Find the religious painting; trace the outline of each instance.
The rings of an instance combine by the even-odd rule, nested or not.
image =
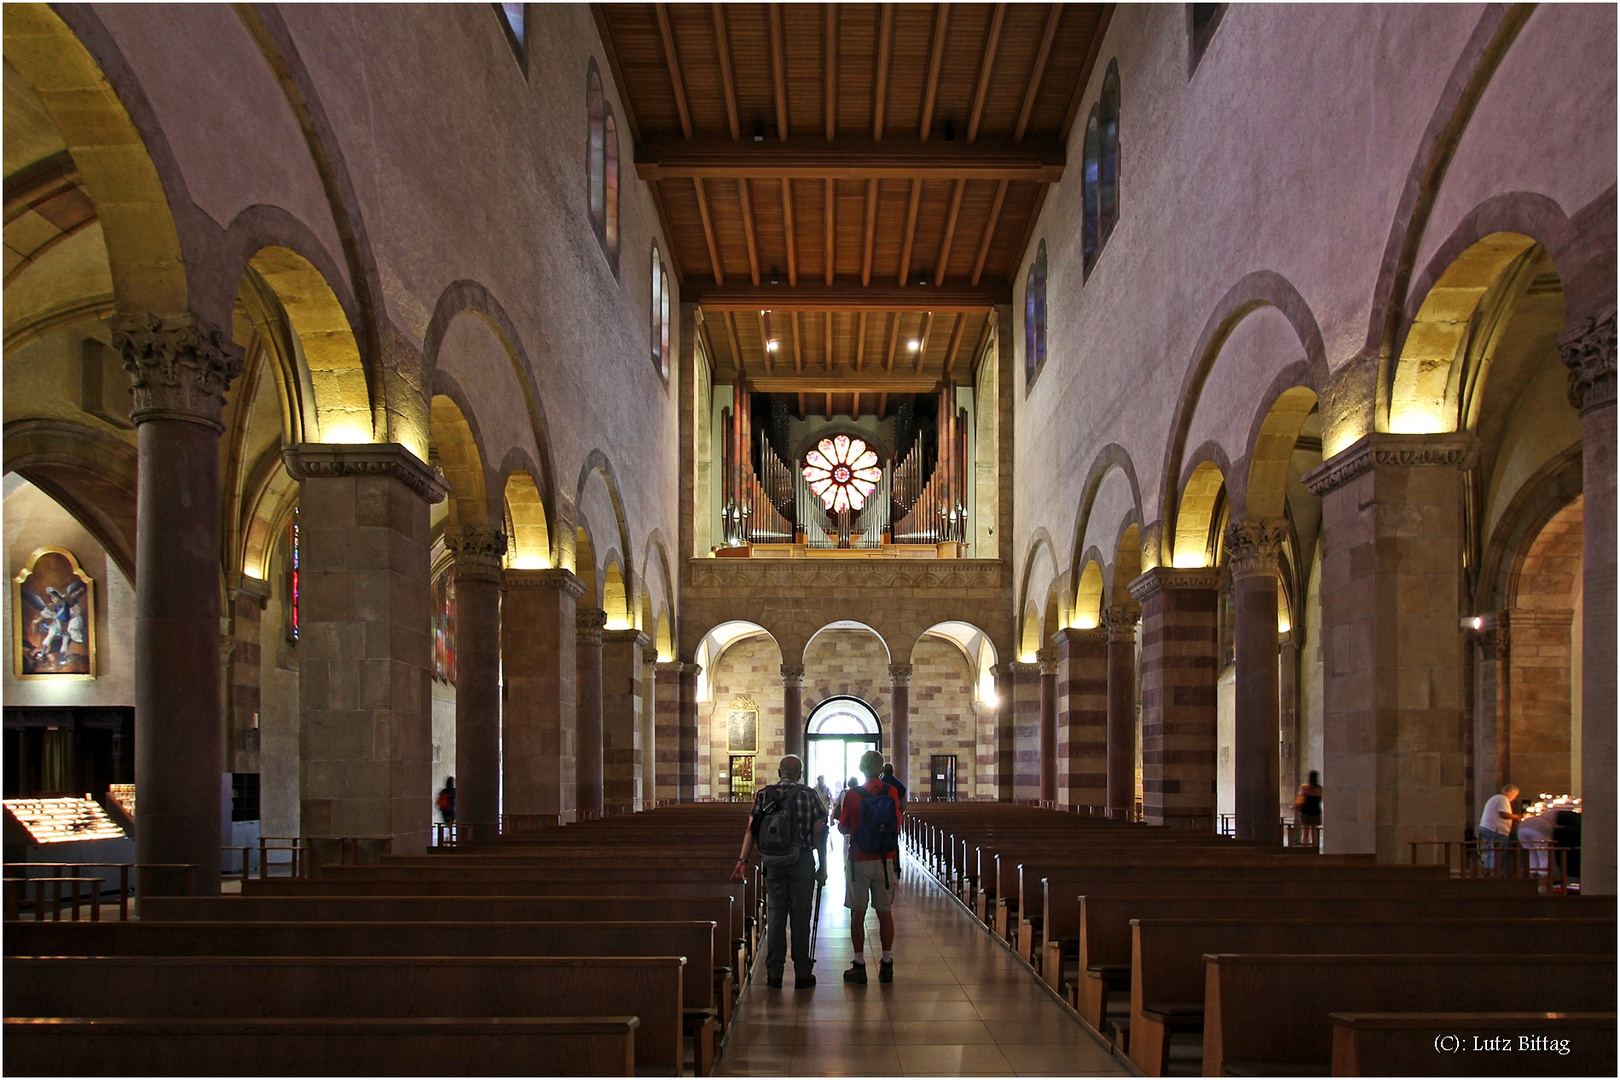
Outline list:
[[[758,752],[757,736],[758,709],[756,704],[748,699],[739,697],[732,702],[727,711],[728,748],[731,754],[754,754]]]
[[[435,678],[453,685],[457,677],[456,663],[455,586],[454,570],[448,568],[434,580],[432,622]]]
[[[95,678],[95,629],[92,579],[82,571],[74,555],[62,548],[43,548],[35,552],[13,582],[13,638],[14,672],[18,678],[42,678],[84,680]]]

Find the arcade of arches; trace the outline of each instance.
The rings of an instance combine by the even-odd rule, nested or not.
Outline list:
[[[396,853],[429,843],[436,791],[454,775],[461,822],[563,820],[747,793],[833,698],[862,704],[810,740],[828,763],[832,735],[877,739],[915,795],[1103,807],[1268,841],[1309,770],[1323,776],[1325,849],[1404,861],[1409,841],[1460,839],[1502,783],[1584,799],[1584,889],[1615,892],[1615,12],[1612,6],[1233,6],[1208,24],[1176,5],[8,5],[5,21],[5,470],[7,798],[134,783],[136,859],[200,865],[207,892],[221,863],[221,780],[253,776],[262,835],[389,835]],[[842,501],[802,472],[821,453]]]

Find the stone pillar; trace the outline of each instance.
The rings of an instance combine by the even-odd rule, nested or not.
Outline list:
[[[1039,799],[1041,790],[1041,668],[1040,663],[1024,662],[1011,662],[1005,665],[1009,694],[1002,700],[1004,737],[1010,733],[1012,800]]]
[[[261,704],[262,628],[262,612],[267,599],[267,582],[244,577],[232,596],[232,628],[227,673],[227,727],[229,743],[226,749],[232,772],[259,773],[259,741],[258,718]]]
[[[699,721],[697,710],[697,678],[702,668],[696,664],[683,664],[679,676],[679,715],[678,732],[679,770],[678,785],[680,802],[692,802],[696,800],[697,784]]]
[[[805,752],[804,733],[804,718],[802,712],[802,686],[805,669],[802,665],[784,665],[780,668],[783,690],[784,755],[796,755],[802,758]]]
[[[391,836],[395,854],[421,853],[426,845],[434,789],[431,756],[431,593],[429,585],[429,503],[445,497],[445,481],[400,444],[300,444],[284,448],[284,464],[300,482],[301,626],[299,647],[301,826],[306,836],[341,835]]]
[[[1279,632],[1278,661],[1279,699],[1279,756],[1276,783],[1279,797],[1275,809],[1279,817],[1284,816],[1291,804],[1293,794],[1304,778],[1299,767],[1299,747],[1300,743],[1298,674],[1299,650],[1296,638],[1291,629],[1286,633]]]
[[[1040,677],[1038,693],[1039,721],[1038,741],[1039,747],[1039,798],[1043,801],[1055,801],[1057,797],[1058,764],[1057,699],[1058,658],[1056,649],[1048,647],[1039,651],[1038,662]]]
[[[1236,666],[1234,747],[1235,783],[1235,836],[1240,841],[1281,844],[1278,805],[1280,707],[1277,561],[1289,534],[1286,520],[1270,519],[1252,522],[1234,522],[1228,527],[1226,541],[1233,578]]]
[[[1113,605],[1103,612],[1103,621],[1107,634],[1107,763],[1106,802],[1111,816],[1129,819],[1135,808],[1136,712],[1137,698],[1136,629],[1141,613],[1135,605]]]
[[[242,369],[242,355],[227,334],[190,314],[175,316],[117,316],[112,335],[132,380],[138,447],[137,536],[134,703],[136,716],[137,862],[198,864],[197,889],[206,894],[218,893],[221,861],[221,775],[223,771],[219,587],[220,513],[219,449],[224,393]],[[184,889],[183,877],[152,882],[153,894]]]
[[[604,806],[611,813],[627,813],[641,808],[642,763],[641,758],[641,698],[643,655],[649,640],[646,633],[633,629],[603,631],[601,666]]]
[[[1306,485],[1323,499],[1322,598],[1324,777],[1324,849],[1332,853],[1374,852],[1382,863],[1405,861],[1410,841],[1456,840],[1465,828],[1463,723],[1465,652],[1461,614],[1464,472],[1472,460],[1470,435],[1367,435],[1305,475]]]
[[[572,819],[577,803],[575,763],[577,726],[576,667],[576,600],[584,593],[583,583],[566,569],[507,569],[505,575],[501,643],[504,678],[504,814],[516,829]]]
[[[891,685],[891,725],[888,758],[894,765],[896,776],[905,784],[911,784],[909,725],[909,687],[913,672],[912,664],[891,664],[888,668]]]
[[[1057,769],[1055,799],[1064,805],[1099,806],[1105,804],[1107,776],[1107,632],[1102,629],[1063,629],[1051,638],[1057,655],[1056,694],[1056,759]]]
[[[479,526],[446,527],[443,539],[455,558],[456,646],[456,748],[455,761],[457,820],[475,826],[479,838],[494,837],[493,825],[499,822],[501,769],[501,603],[502,561],[507,541],[503,531]]]
[[[1511,693],[1511,665],[1509,661],[1511,637],[1508,612],[1502,611],[1480,616],[1480,626],[1471,633],[1475,646],[1474,664],[1474,724],[1472,734],[1472,768],[1465,796],[1468,822],[1476,822],[1485,801],[1507,783],[1510,749],[1508,740]]]
[[[685,665],[677,661],[657,663],[655,667],[655,792],[657,801],[677,801],[680,795],[680,702],[681,672]]]
[[[642,810],[651,808],[657,799],[657,742],[656,731],[658,711],[657,696],[657,650],[649,645],[641,655],[640,673],[641,733],[639,798]]]
[[[580,821],[600,817],[604,807],[603,773],[604,759],[603,696],[603,637],[606,615],[602,609],[576,609],[575,661],[576,683],[576,731],[575,756],[576,802]]]
[[[1142,751],[1144,819],[1151,824],[1176,825],[1214,832],[1216,810],[1217,717],[1216,713],[1217,601],[1222,572],[1217,568],[1183,569],[1156,567],[1129,583],[1130,594],[1142,605]]]
[[[1582,892],[1591,895],[1616,895],[1616,526],[1616,443],[1615,310],[1612,306],[1599,315],[1583,319],[1558,339],[1561,358],[1569,371],[1569,399],[1582,415],[1583,435],[1584,536],[1583,541],[1583,632],[1581,763],[1583,811],[1582,842]]]

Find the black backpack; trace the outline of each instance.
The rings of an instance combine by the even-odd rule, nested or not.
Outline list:
[[[799,862],[802,852],[800,833],[794,812],[794,800],[783,796],[782,792],[773,784],[771,796],[761,808],[755,822],[755,838],[762,855],[762,863],[766,868],[792,866]]]

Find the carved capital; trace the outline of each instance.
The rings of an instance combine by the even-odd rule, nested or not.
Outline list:
[[[397,443],[341,444],[301,443],[283,447],[283,460],[288,472],[297,480],[321,479],[389,477],[399,482],[427,502],[438,503],[448,495],[448,485],[443,477],[403,446]]]
[[[171,419],[199,423],[223,432],[222,412],[226,390],[243,369],[243,354],[226,333],[192,314],[168,316],[148,315],[116,315],[112,322],[113,345],[122,355],[124,368],[131,375],[134,403],[130,418],[138,425],[146,420]]]
[[[1109,642],[1135,642],[1136,626],[1140,619],[1140,609],[1130,605],[1114,605],[1103,610],[1101,623],[1107,632]]]
[[[1303,481],[1313,493],[1322,496],[1377,468],[1446,467],[1464,469],[1471,467],[1475,458],[1474,438],[1466,435],[1409,435],[1374,433],[1365,436],[1304,475]]]
[[[784,688],[797,688],[802,686],[805,670],[804,665],[781,665],[780,672]]]
[[[1165,590],[1188,589],[1214,590],[1220,587],[1223,573],[1217,568],[1173,568],[1160,566],[1153,568],[1129,583],[1128,588],[1132,597],[1140,603],[1145,603]]]
[[[1230,522],[1226,534],[1226,548],[1234,577],[1245,577],[1259,575],[1274,575],[1278,567],[1280,554],[1289,536],[1287,522],[1282,519],[1264,519],[1257,521]]]
[[[605,645],[621,646],[628,645],[634,650],[633,655],[643,655],[643,650],[647,649],[650,639],[643,631],[632,628],[613,630],[603,630],[602,639]],[[653,660],[656,661],[656,651],[653,650]]]
[[[483,527],[467,525],[463,526],[447,526],[444,531],[445,546],[455,555],[455,567],[458,578],[500,582],[502,572],[502,558],[507,548],[507,539],[504,532]]]
[[[580,608],[575,611],[576,643],[598,647],[602,644],[606,615],[602,609],[590,608]]]
[[[913,666],[909,664],[889,664],[888,669],[891,684],[897,686],[909,686],[913,673]]]
[[[1589,410],[1614,404],[1616,391],[1615,362],[1616,310],[1610,307],[1606,312],[1583,319],[1557,338],[1561,360],[1568,370],[1568,395],[1570,403],[1584,415]]]
[[[552,590],[566,593],[576,600],[584,593],[584,584],[569,571],[562,569],[507,569],[503,575],[503,586],[507,591]]]
[[[642,658],[644,664],[649,666],[658,664],[658,652],[656,646],[649,644],[643,649]]]
[[[1041,670],[1041,665],[1036,662],[1009,661],[996,666],[994,673],[998,676],[1004,674],[1015,680],[1028,680],[1039,675]]]
[[[1057,649],[1048,647],[1039,650],[1037,654],[1037,662],[1040,672],[1044,676],[1055,676],[1058,672],[1059,659]]]

